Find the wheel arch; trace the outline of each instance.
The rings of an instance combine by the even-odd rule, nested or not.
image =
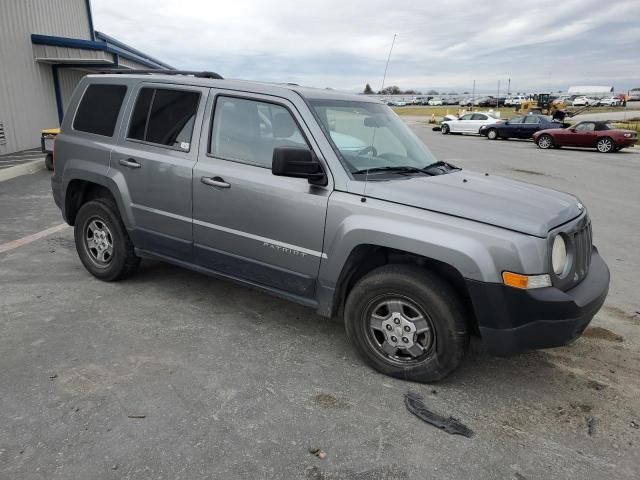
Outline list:
[[[70,225],[74,225],[78,211],[83,204],[96,198],[109,198],[114,201],[124,224],[128,228],[132,223],[132,213],[128,202],[125,202],[126,192],[112,177],[105,174],[107,172],[98,172],[85,168],[71,167],[64,170],[63,191],[63,212],[66,222]]]
[[[470,332],[479,333],[477,322],[472,305],[470,295],[463,275],[457,268],[443,261],[404,250],[400,250],[392,247],[373,244],[359,244],[351,250],[340,272],[331,301],[330,316],[342,316],[347,298],[350,292],[359,280],[378,267],[391,264],[398,264],[415,265],[437,275],[451,286],[459,296],[462,302]]]

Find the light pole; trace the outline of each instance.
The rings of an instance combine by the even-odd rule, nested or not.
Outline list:
[[[498,84],[496,100],[496,109],[500,108],[499,107],[499,103],[500,85],[500,80],[498,80]]]
[[[473,79],[472,97],[472,103],[471,107],[472,111],[473,111],[475,104],[475,91],[476,81],[474,80]]]

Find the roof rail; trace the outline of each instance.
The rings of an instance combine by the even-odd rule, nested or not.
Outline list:
[[[219,79],[223,79],[223,77],[215,72],[203,71],[170,70],[156,69],[104,69],[95,73],[104,74],[151,74],[174,75],[182,75],[193,76],[199,78]]]

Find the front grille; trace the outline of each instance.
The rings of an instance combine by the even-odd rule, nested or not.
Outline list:
[[[577,284],[585,278],[589,271],[591,261],[592,245],[592,231],[591,222],[587,221],[585,225],[580,229],[576,231],[573,237],[574,258],[573,279],[573,285]]]

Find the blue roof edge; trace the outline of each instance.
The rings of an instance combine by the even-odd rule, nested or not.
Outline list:
[[[55,36],[35,34],[31,34],[31,40],[33,44],[39,44],[91,50],[96,50],[105,51],[137,62],[145,66],[152,68],[167,69],[174,70],[175,68],[121,42],[112,37],[96,31],[96,37],[101,40],[87,40]]]

